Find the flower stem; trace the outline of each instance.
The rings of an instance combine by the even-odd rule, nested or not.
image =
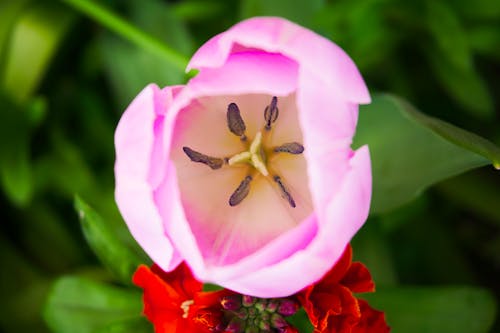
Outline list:
[[[88,0],[61,0],[80,12],[90,17],[104,26],[139,46],[162,57],[168,62],[182,70],[186,68],[188,61],[186,57],[168,46],[161,41],[136,27],[114,13],[102,5],[96,2]]]

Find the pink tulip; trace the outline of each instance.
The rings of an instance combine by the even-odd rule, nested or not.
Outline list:
[[[212,38],[197,51],[188,65],[188,69],[196,68],[200,72],[184,86],[159,88],[153,84],[146,87],[124,112],[116,131],[116,202],[133,236],[155,263],[165,270],[170,271],[185,260],[200,281],[215,283],[243,294],[261,297],[280,297],[292,294],[320,279],[340,257],[350,240],[367,218],[371,194],[371,168],[368,148],[364,146],[355,151],[350,148],[357,121],[358,105],[370,102],[370,96],[361,76],[351,59],[337,45],[305,28],[280,18],[251,18]]]

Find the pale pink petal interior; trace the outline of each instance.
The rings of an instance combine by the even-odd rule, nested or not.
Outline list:
[[[241,142],[239,137],[231,133],[227,126],[226,113],[228,104],[233,102],[238,105],[247,128],[246,133],[251,141],[258,131],[262,131],[264,124],[264,109],[270,102],[272,96],[265,94],[250,94],[246,95],[205,97],[197,99],[179,113],[173,140],[171,157],[176,166],[181,196],[186,215],[199,247],[208,265],[225,265],[234,263],[263,247],[274,239],[295,227],[310,215],[313,210],[309,193],[305,158],[301,155],[278,154],[269,159],[270,172],[279,174],[297,203],[297,207],[292,208],[282,195],[278,187],[271,177],[264,177],[247,166],[232,167],[226,166],[218,170],[212,170],[208,166],[190,161],[181,148],[185,146],[210,156],[223,158],[228,157],[246,150],[246,145]],[[278,98],[279,116],[270,135],[264,134],[267,148],[294,141],[301,142],[302,136],[298,122],[295,95]],[[230,196],[249,172],[253,172],[254,178],[251,183],[249,195],[237,206],[231,207],[228,202]]]

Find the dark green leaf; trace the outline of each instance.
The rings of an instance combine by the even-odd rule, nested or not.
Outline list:
[[[369,219],[362,229],[362,232],[357,233],[352,242],[354,257],[354,261],[359,261],[368,267],[373,278],[377,285],[393,285],[397,283],[398,278],[389,246],[386,235],[382,232],[380,222],[376,219]]]
[[[45,308],[44,315],[45,320],[51,329],[56,333],[65,333],[69,332],[78,333],[91,333],[109,326],[115,323],[119,323],[128,320],[139,320],[143,308],[141,293],[137,291],[124,289],[100,283],[80,277],[69,276],[58,279],[50,292]]]
[[[441,194],[445,195],[448,200],[452,201],[465,210],[470,211],[484,218],[486,222],[491,221],[493,225],[500,226],[500,209],[497,208],[500,201],[500,192],[498,189],[498,182],[492,181],[493,178],[480,173],[468,173],[458,177],[453,178],[440,183],[436,188]]]
[[[500,150],[492,143],[474,134],[458,128],[440,120],[427,116],[414,109],[411,105],[399,98],[388,95],[375,95],[372,104],[361,107],[359,124],[355,139],[355,147],[365,143],[369,144],[372,159],[373,181],[373,191],[372,212],[377,213],[389,210],[407,202],[412,199],[427,187],[439,181],[477,167],[493,163],[496,167],[500,167]]]
[[[281,16],[302,25],[309,25],[313,15],[319,11],[324,7],[325,0],[277,0],[273,1],[257,0],[244,0],[241,4],[241,10],[240,17],[243,19],[255,16]]]
[[[451,3],[457,8],[461,15],[469,19],[474,20],[498,20],[500,17],[500,2],[496,1],[486,0],[475,0],[472,6],[470,0],[455,0]]]
[[[494,320],[496,308],[494,299],[491,294],[483,289],[470,287],[409,287],[401,288],[379,288],[374,294],[362,294],[361,298],[367,299],[374,308],[384,311],[388,322],[393,332],[416,333],[442,333],[446,332],[461,333],[487,333]]]
[[[465,31],[461,25],[460,21],[453,9],[442,2],[434,1],[427,1],[428,7],[427,26],[431,35],[434,43],[426,48],[428,58],[433,69],[438,78],[451,96],[468,110],[472,111],[474,114],[485,117],[492,117],[494,111],[492,97],[491,97],[484,81],[477,72],[473,65],[472,55]]]
[[[24,206],[28,204],[33,193],[33,189],[32,168],[30,158],[30,142],[33,122],[29,110],[19,106],[12,102],[11,99],[1,95],[0,100],[0,171],[1,183],[6,194],[11,201],[18,206]]]
[[[139,256],[122,242],[100,216],[90,207],[77,197],[75,200],[75,206],[78,212],[82,226],[83,232],[88,243],[102,263],[107,267],[125,284],[131,284],[132,275],[139,265],[143,262]]]
[[[115,322],[96,330],[92,333],[152,333],[154,329],[153,330],[152,324],[144,317],[136,318]]]
[[[0,331],[8,333],[15,332],[45,333],[48,331],[39,315],[47,294],[49,287],[49,282],[40,273],[36,264],[32,262],[22,249],[10,239],[6,238],[4,234],[0,234],[0,260],[2,267],[0,274],[0,295],[2,295],[2,301],[0,304]]]
[[[496,23],[498,24],[484,25],[472,28],[467,31],[467,35],[468,41],[472,49],[476,52],[482,55],[490,57],[500,61],[500,47],[497,46],[500,45],[500,24]]]
[[[292,316],[287,318],[287,322],[288,321],[299,330],[300,333],[309,333],[313,332],[313,327],[306,313],[303,309],[299,309],[296,314]]]

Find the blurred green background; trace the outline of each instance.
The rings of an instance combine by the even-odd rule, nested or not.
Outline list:
[[[138,291],[123,288],[113,271],[103,267],[85,240],[73,203],[76,193],[99,214],[111,235],[141,259],[142,255],[128,233],[113,201],[114,129],[124,108],[147,83],[154,82],[161,86],[186,82],[186,76],[176,59],[188,58],[206,40],[244,18],[260,15],[283,16],[312,29],[337,43],[354,59],[372,92],[389,92],[404,98],[423,112],[485,137],[498,145],[500,140],[500,2],[493,0],[408,1],[400,0],[274,0],[103,1],[0,0],[0,204],[2,215],[0,238],[0,332],[69,332],[146,332],[152,328],[135,318],[141,310]],[[434,185],[411,200],[397,201],[398,193],[387,186],[378,196],[369,221],[353,242],[355,257],[365,263],[373,273],[379,291],[368,298],[377,307],[386,311],[394,332],[420,332],[463,333],[499,332],[500,324],[495,318],[495,304],[500,295],[500,172],[483,162],[471,163],[466,167],[456,168],[420,182],[419,189]],[[386,176],[394,182],[406,182],[425,168],[433,169],[440,163],[423,152],[412,170],[401,168]],[[430,148],[417,141],[383,157],[388,160],[412,161],[408,156]],[[377,107],[383,109],[389,97],[382,95],[371,111],[379,131],[388,132],[400,125],[377,115]],[[85,3],[96,4],[101,11],[85,12]],[[160,41],[169,47],[166,51],[150,46]],[[131,26],[116,24],[114,14]],[[90,210],[82,201],[78,203],[79,210]],[[368,130],[359,134],[364,138],[375,132]],[[446,163],[452,158],[437,155]],[[57,279],[69,275],[74,278]]]

